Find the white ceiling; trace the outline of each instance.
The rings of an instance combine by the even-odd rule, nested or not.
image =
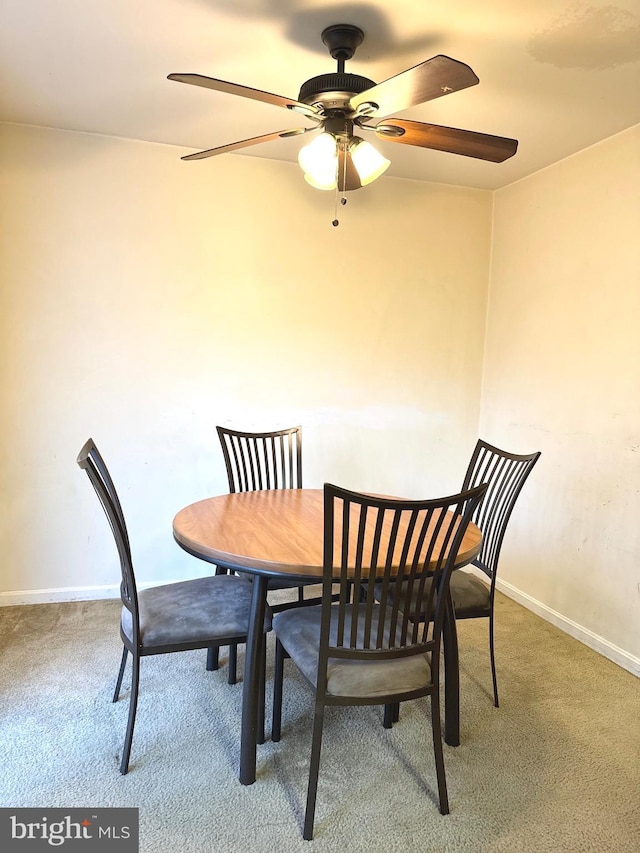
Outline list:
[[[473,67],[481,84],[401,112],[401,117],[519,139],[519,153],[502,165],[375,140],[392,162],[388,175],[491,189],[501,187],[640,122],[640,0],[607,2],[570,0],[394,0],[390,2],[340,2],[304,0],[0,0],[0,120],[170,144],[195,151],[297,126],[289,110],[165,79],[170,72],[200,73],[296,99],[305,79],[337,69],[320,38],[327,25],[352,22],[365,31],[365,40],[345,69],[379,82],[441,52]],[[251,147],[242,152],[184,164],[184,168],[206,170],[227,156],[259,156],[295,161],[301,141],[294,138]]]

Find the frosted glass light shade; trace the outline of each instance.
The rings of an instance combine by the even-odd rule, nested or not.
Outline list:
[[[370,183],[382,175],[390,165],[390,161],[381,154],[369,143],[355,136],[350,146],[351,158],[360,178],[361,184],[364,186]]]
[[[300,149],[298,156],[298,161],[305,174],[305,180],[313,187],[327,190],[334,189],[336,185],[337,159],[337,147],[336,140],[333,135],[323,132],[307,145]]]

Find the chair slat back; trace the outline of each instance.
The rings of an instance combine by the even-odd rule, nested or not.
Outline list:
[[[302,431],[300,426],[269,432],[243,432],[217,426],[217,431],[221,444],[227,472],[230,493],[262,490],[302,488]]]
[[[486,485],[479,485],[465,493],[438,500],[413,501],[382,498],[352,492],[330,484],[324,484],[324,560],[321,644],[321,661],[325,667],[328,657],[350,657],[356,659],[399,657],[431,651],[434,655],[438,652],[450,573],[473,513],[486,490]],[[411,600],[416,594],[430,602],[425,610],[430,616],[422,623],[410,621]],[[365,589],[364,601],[350,601],[351,583],[355,589]],[[340,600],[332,606],[332,598],[335,594],[334,583],[340,583]],[[401,577],[407,584],[395,584]]]
[[[121,566],[121,583],[120,587],[122,603],[132,613],[134,632],[134,642],[137,642],[139,634],[138,601],[128,533],[121,505],[112,479],[101,455],[92,439],[88,439],[78,455],[77,464],[87,473],[109,522],[115,540]]]
[[[463,490],[469,489],[482,482],[488,484],[486,496],[475,512],[473,521],[481,529],[483,536],[481,551],[473,564],[481,568],[494,583],[502,543],[513,508],[526,480],[541,454],[538,452],[526,455],[511,454],[479,439],[474,450],[464,479]]]

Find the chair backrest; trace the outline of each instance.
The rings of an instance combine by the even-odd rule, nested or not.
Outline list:
[[[359,659],[401,657],[432,651],[433,666],[437,667],[441,630],[450,576],[473,514],[486,489],[484,484],[460,494],[440,499],[415,501],[392,499],[352,492],[330,484],[324,484],[324,546],[322,620],[320,650],[320,678],[325,671],[328,658],[343,657]],[[423,623],[410,621],[411,602],[417,596],[428,601],[425,611],[429,615]],[[366,589],[363,601],[350,602],[350,584],[356,589]],[[340,583],[339,603],[331,605],[336,593],[334,583]],[[394,583],[401,578],[407,583]]]
[[[221,444],[227,472],[230,493],[262,490],[302,488],[302,430],[300,426],[269,432],[243,432],[216,426],[217,431]]]
[[[462,486],[463,490],[469,489],[481,482],[488,483],[486,495],[482,503],[477,508],[473,518],[474,523],[481,529],[483,536],[481,551],[472,564],[481,569],[491,579],[493,591],[500,552],[506,530],[513,508],[526,480],[541,454],[540,452],[524,455],[509,453],[489,444],[483,440],[478,440],[470,461]]]
[[[121,573],[120,593],[123,605],[131,612],[133,627],[133,639],[136,644],[139,638],[139,617],[137,591],[131,555],[128,533],[119,498],[107,467],[93,440],[89,438],[78,454],[77,463],[87,474],[94,488],[109,522],[114,536],[120,561]]]

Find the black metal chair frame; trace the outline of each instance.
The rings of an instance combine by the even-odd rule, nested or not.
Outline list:
[[[302,471],[302,426],[297,426],[279,430],[263,432],[248,432],[217,426],[216,430],[222,447],[230,493],[277,489],[299,489],[303,488]],[[268,589],[298,589],[298,602],[285,602],[272,605],[273,613],[294,606],[304,606],[317,605],[321,600],[320,596],[304,599],[304,586],[317,585],[317,581],[294,581],[278,580],[269,582]],[[210,654],[210,665],[215,666],[215,651]],[[220,567],[217,571],[223,574],[227,570]]]
[[[245,432],[217,426],[216,430],[221,444],[227,473],[230,493],[261,490],[302,488],[302,430],[301,426],[267,432]]]
[[[462,487],[465,491],[482,482],[488,484],[486,496],[475,512],[473,520],[483,533],[481,551],[472,564],[481,570],[490,580],[489,606],[485,608],[468,609],[455,611],[456,619],[489,618],[489,635],[490,657],[495,708],[499,706],[495,657],[494,624],[494,602],[498,563],[505,534],[513,509],[523,487],[541,453],[515,454],[500,449],[483,440],[478,440],[469,463]]]
[[[213,631],[211,637],[199,642],[184,642],[161,645],[144,645],[141,637],[139,604],[128,533],[120,501],[112,479],[101,455],[92,439],[88,439],[77,456],[77,464],[85,470],[94,488],[109,522],[116,542],[121,568],[121,580],[120,589],[122,605],[131,614],[132,636],[130,640],[120,623],[120,634],[123,644],[123,652],[112,701],[118,701],[129,652],[132,657],[131,689],[128,718],[120,768],[123,775],[128,772],[132,741],[138,701],[140,673],[140,658],[147,656],[205,648],[228,646],[236,651],[238,643],[246,642],[246,634],[230,636],[216,636]],[[262,741],[264,741],[264,676],[265,666],[263,661],[260,688],[262,696],[259,724]]]
[[[321,608],[292,610],[274,615],[273,627],[276,634],[276,664],[274,682],[272,741],[280,741],[284,658],[289,657],[305,626],[296,619],[313,620],[319,638],[317,671],[302,671],[315,693],[315,708],[307,801],[303,837],[312,840],[325,706],[384,705],[386,711],[403,701],[426,696],[431,697],[431,718],[440,812],[447,815],[449,809],[441,734],[439,683],[440,647],[450,576],[461,543],[475,510],[486,490],[486,485],[440,500],[410,501],[373,497],[324,484],[324,529],[323,594]],[[344,659],[372,666],[382,661],[394,661],[397,669],[412,656],[426,656],[427,662],[419,679],[403,689],[397,683],[391,692],[377,691],[348,696],[343,689],[330,694],[328,667]],[[403,594],[391,595],[398,577],[403,579],[407,597],[414,592],[428,596],[430,617],[423,622],[412,621]],[[351,599],[352,584],[363,591],[362,601]],[[376,602],[375,583],[381,583],[380,601]],[[337,582],[341,587],[337,604],[333,590]],[[308,638],[315,649],[313,632]],[[369,677],[380,671],[369,669]]]
[[[471,563],[487,576],[490,584],[488,602],[486,606],[471,608],[456,607],[455,587],[461,576],[454,572],[450,583],[456,621],[474,618],[489,618],[489,643],[494,705],[499,708],[499,700],[495,656],[494,623],[494,606],[497,571],[500,554],[508,523],[518,497],[541,453],[521,454],[510,453],[479,439],[474,449],[463,481],[462,490],[467,490],[480,483],[486,483],[488,487],[484,500],[476,509],[472,521],[482,530],[483,538],[480,553]],[[398,708],[390,709],[392,722],[396,722],[398,718]],[[415,616],[422,618],[424,614],[424,607],[419,614],[415,612],[415,602],[413,606]]]

